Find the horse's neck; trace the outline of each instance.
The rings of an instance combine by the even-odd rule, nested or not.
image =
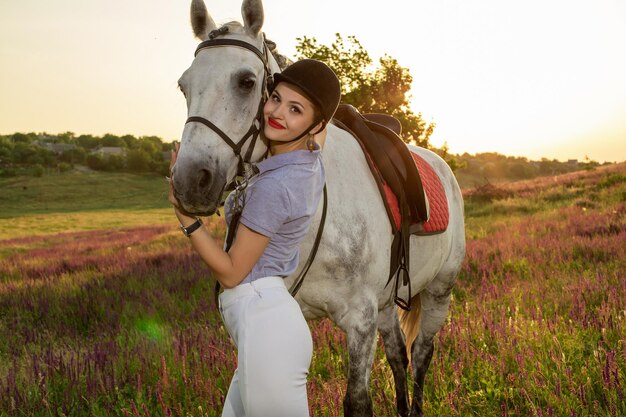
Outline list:
[[[345,175],[346,171],[350,173],[351,179],[346,183],[352,183],[359,184],[369,175],[371,175],[362,149],[357,141],[350,133],[331,124],[327,125],[327,134],[323,151],[324,162],[327,172],[327,177],[342,173],[337,175]],[[342,183],[347,182],[342,180]]]

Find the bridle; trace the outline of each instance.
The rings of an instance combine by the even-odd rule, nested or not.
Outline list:
[[[262,91],[263,96],[260,101],[256,116],[248,130],[240,140],[236,143],[214,123],[200,116],[190,116],[185,123],[200,122],[219,135],[222,140],[230,146],[238,160],[238,168],[237,175],[244,176],[244,188],[251,173],[246,167],[251,167],[250,159],[263,124],[263,115],[264,99],[268,97],[273,78],[269,66],[266,53],[268,49],[264,38],[263,41],[263,52],[247,42],[235,39],[215,38],[229,31],[225,27],[212,31],[209,35],[209,39],[200,43],[194,54],[194,58],[203,49],[217,47],[240,47],[252,52],[260,59],[264,67],[264,73]],[[321,220],[312,249],[303,269],[293,283],[289,291],[294,298],[300,288],[317,252],[323,231],[327,212],[327,192],[326,185],[324,185],[323,194],[323,207]],[[241,156],[242,147],[251,137],[252,139],[244,157]],[[216,305],[220,284],[216,281],[215,291]],[[232,223],[229,227],[229,235],[233,236],[235,228]],[[227,236],[227,247],[229,247],[229,236]]]
[[[263,113],[264,99],[268,94],[268,86],[271,81],[271,73],[266,53],[267,47],[265,40],[263,38],[263,52],[247,42],[235,39],[215,38],[228,30],[219,29],[210,33],[209,39],[204,41],[199,44],[194,54],[194,58],[202,50],[207,48],[222,47],[239,47],[252,52],[260,59],[264,67],[264,73],[262,91],[263,95],[259,103],[256,115],[250,127],[240,140],[235,142],[217,126],[212,122],[200,116],[189,116],[185,123],[196,122],[202,123],[217,134],[233,151],[238,160],[238,166],[237,175],[241,176],[245,174],[245,167],[250,164],[250,160],[263,124]],[[244,145],[251,137],[252,139],[244,156],[241,156],[241,151]]]

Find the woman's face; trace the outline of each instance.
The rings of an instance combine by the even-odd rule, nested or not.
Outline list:
[[[277,85],[264,107],[264,135],[268,140],[283,142],[291,140],[301,135],[305,130],[310,128],[314,120],[315,113],[313,104],[307,97],[300,93],[298,88],[286,82],[282,82]]]

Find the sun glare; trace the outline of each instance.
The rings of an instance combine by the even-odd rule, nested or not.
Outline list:
[[[626,38],[626,3],[609,0],[587,1],[571,0],[504,2],[500,0],[428,2],[388,0],[383,7],[363,7],[360,2],[322,0],[294,5],[288,0],[265,0],[264,32],[278,44],[279,50],[294,59],[297,37],[311,36],[328,45],[338,32],[344,37],[354,35],[375,60],[388,53],[413,75],[412,109],[438,125],[432,140],[436,146],[447,142],[453,152],[492,151],[532,156],[544,151],[556,158],[581,158],[586,155],[598,160],[626,160],[626,151],[616,142],[625,140],[626,78],[626,56],[622,51]],[[11,41],[0,44],[0,61],[4,68],[0,76],[0,134],[29,131],[158,135],[169,141],[179,137],[185,110],[174,84],[192,60],[196,42],[190,30],[187,3],[138,0],[128,7],[118,4],[94,6],[89,2],[78,5],[24,2],[2,4],[0,12],[0,36]],[[207,5],[217,23],[241,19],[239,2],[216,0]]]

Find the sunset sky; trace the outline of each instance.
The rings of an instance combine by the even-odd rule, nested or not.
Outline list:
[[[412,109],[438,125],[431,142],[438,146],[446,142],[453,153],[499,152],[505,155],[583,160],[587,157],[600,162],[626,160],[626,2],[622,0],[388,0],[379,3],[356,0],[321,0],[309,1],[265,0],[265,31],[283,53],[294,59],[296,38],[307,35],[329,45],[337,32],[346,37],[354,34],[375,60],[387,52],[413,75]],[[177,79],[191,63],[196,43],[189,24],[189,0],[4,0],[0,2],[0,133],[29,132],[154,135],[170,141],[180,137],[186,115],[185,101],[176,88]],[[207,0],[207,7],[217,23],[241,19],[239,0]]]

